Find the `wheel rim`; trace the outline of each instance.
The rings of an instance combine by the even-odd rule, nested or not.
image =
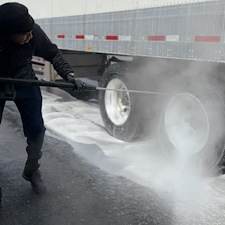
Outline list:
[[[166,109],[164,118],[164,122],[166,133],[170,141],[177,150],[183,152],[187,154],[194,154],[200,151],[205,145],[207,141],[209,133],[209,123],[207,114],[205,109],[200,100],[191,94],[187,93],[179,93],[171,99]]]
[[[121,91],[112,91],[108,90],[106,91],[105,92],[105,106],[107,114],[109,118],[115,125],[119,126],[124,124],[127,120],[129,116],[130,112],[130,97],[129,92]],[[108,83],[106,88],[113,89],[118,89],[127,90],[127,88],[123,81],[117,78],[113,79]]]

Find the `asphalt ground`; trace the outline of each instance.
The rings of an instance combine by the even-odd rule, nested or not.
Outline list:
[[[2,200],[2,207],[0,210],[0,225],[23,225],[27,224],[32,225],[136,225],[168,225],[173,224],[172,219],[172,209],[170,201],[167,197],[155,192],[149,188],[141,186],[126,179],[126,178],[109,174],[92,165],[75,153],[70,145],[62,141],[46,135],[45,141],[43,147],[43,157],[41,161],[41,170],[48,190],[46,194],[41,196],[36,194],[32,191],[29,183],[22,178],[22,173],[26,159],[26,141],[23,135],[19,114],[12,103],[8,103],[5,109],[3,121],[0,128],[0,184],[2,188],[3,195]]]

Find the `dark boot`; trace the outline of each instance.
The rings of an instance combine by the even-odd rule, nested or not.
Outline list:
[[[31,161],[31,163],[36,161],[37,162],[40,158],[41,160],[42,154],[41,150],[43,143],[44,139],[45,131],[43,131],[34,136],[28,136],[27,139],[27,145],[26,149],[28,156],[27,161]]]
[[[35,136],[29,137],[27,137],[27,143],[28,145],[26,149],[28,156],[26,164],[22,175],[24,179],[31,182],[31,184],[33,191],[39,194],[41,194],[45,192],[46,190],[45,184],[43,182],[41,178],[41,173],[38,169],[40,165],[37,161],[41,158],[42,154],[41,150],[44,138],[44,134],[45,132],[43,131]]]
[[[40,165],[36,162],[30,163],[31,162],[27,162],[24,169],[23,174],[22,173],[23,178],[31,183],[31,186],[34,192],[36,192],[38,194],[42,194],[46,192],[46,187],[42,179],[41,178],[41,173],[38,169]]]

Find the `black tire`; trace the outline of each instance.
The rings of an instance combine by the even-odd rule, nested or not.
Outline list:
[[[107,131],[111,135],[118,139],[126,141],[130,141],[136,139],[141,133],[141,115],[139,102],[138,100],[139,96],[134,93],[129,93],[130,102],[129,100],[130,108],[130,112],[127,118],[123,124],[116,124],[112,120],[107,112],[107,107],[105,103],[106,97],[106,91],[99,91],[99,102],[101,115]],[[116,78],[124,84],[127,89],[134,89],[136,88],[131,80],[131,75],[128,71],[125,65],[121,63],[117,63],[109,66],[105,70],[103,75],[100,80],[100,87],[106,88],[110,82],[114,82]]]
[[[180,85],[173,90],[164,105],[164,109],[160,120],[158,134],[158,139],[161,145],[165,151],[169,152],[170,156],[173,156],[172,159],[178,155],[178,151],[168,138],[168,134],[165,129],[165,113],[170,102],[172,101],[173,97],[180,93],[188,93],[199,101],[205,111],[209,126],[208,135],[204,145],[201,150],[189,157],[189,165],[194,166],[201,174],[206,172],[209,173],[217,173],[224,163],[224,158],[225,124],[225,113],[224,94],[220,86],[216,80],[211,79],[209,83],[207,77],[201,76],[198,73],[198,77],[189,77],[181,78],[180,82],[175,78]],[[198,125],[198,120],[194,122]],[[195,116],[194,120],[197,118]]]

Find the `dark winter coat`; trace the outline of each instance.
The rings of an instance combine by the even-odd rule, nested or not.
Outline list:
[[[9,77],[25,79],[34,79],[35,77],[32,67],[31,60],[33,56],[39,56],[52,63],[54,68],[59,74],[62,78],[66,79],[67,73],[73,72],[70,66],[65,60],[62,55],[62,54],[55,44],[52,43],[44,32],[39,25],[35,24],[33,30],[33,37],[28,43],[21,45],[12,42],[4,41],[0,41],[0,77]]]

